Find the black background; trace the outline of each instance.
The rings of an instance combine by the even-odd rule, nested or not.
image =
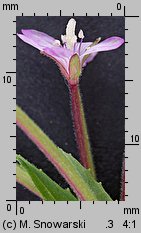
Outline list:
[[[95,59],[83,70],[80,85],[90,138],[92,150],[94,157],[98,179],[102,182],[104,187],[114,200],[119,199],[120,191],[120,187],[121,167],[124,150],[125,137],[124,134],[124,99],[125,85],[124,78],[125,74],[124,69],[125,64],[124,53],[124,45],[118,49],[113,51],[99,53]],[[73,132],[70,108],[68,88],[55,63],[48,58],[41,55],[38,50],[25,43],[17,37],[17,103],[44,131],[56,144],[64,150],[73,154],[78,160],[78,154]],[[74,17],[77,21],[77,32],[82,28],[85,35],[84,41],[93,41],[97,38],[102,36],[102,40],[112,36],[120,36],[124,39],[124,17]],[[67,187],[66,183],[53,166],[27,137],[23,133],[20,129],[17,128],[17,152],[33,163],[39,168],[41,168],[53,179],[59,183],[63,187]],[[18,34],[22,29],[35,29],[46,33],[60,40],[60,35],[65,33],[65,28],[70,17],[17,17],[17,30]],[[38,198],[17,183],[17,200],[39,200]]]

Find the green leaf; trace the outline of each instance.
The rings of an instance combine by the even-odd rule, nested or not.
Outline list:
[[[66,190],[61,187],[44,173],[43,171],[37,168],[26,160],[20,155],[16,155],[18,156],[16,158],[20,165],[19,165],[24,171],[25,169],[25,174],[26,172],[28,177],[29,175],[29,180],[31,179],[36,189],[39,192],[42,199],[49,201],[77,201],[77,200],[70,191],[71,190],[67,189]],[[33,184],[31,188],[30,186],[30,190],[32,191]],[[19,175],[20,177],[20,174]]]
[[[95,180],[90,170],[85,168],[70,154],[69,155],[61,149],[59,147],[58,150],[59,151],[64,155],[64,160],[66,160],[68,168],[71,170],[72,170],[71,177],[73,179],[75,179],[75,183],[77,184],[78,190],[80,190],[80,195],[82,192],[82,196],[84,193],[86,197],[84,200],[91,201],[89,200],[102,201],[112,201],[111,197],[109,196],[102,186],[102,183]],[[83,199],[83,198],[81,199],[82,201]],[[73,173],[74,170],[74,175]]]
[[[38,127],[36,123],[34,123],[18,106],[17,109],[17,124],[23,131],[35,144],[44,154],[48,159],[56,168],[65,179],[80,200],[88,200],[86,201],[94,200],[105,201],[109,201],[113,200],[109,196],[104,189],[101,184],[96,181],[91,174],[91,172],[83,167],[72,155],[65,152],[54,144],[52,140]]]
[[[28,189],[36,195],[40,197],[42,199],[43,199],[40,193],[36,187],[35,186],[31,178],[28,174],[22,167],[21,165],[17,163],[16,166],[16,181],[27,188]]]

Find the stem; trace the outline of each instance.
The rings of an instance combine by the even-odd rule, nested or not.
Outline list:
[[[78,84],[74,85],[69,84],[70,97],[71,101],[72,115],[74,124],[74,128],[76,139],[76,141],[80,157],[81,162],[84,167],[91,170],[92,173],[95,178],[96,178],[95,170],[94,166],[93,161],[91,150],[88,133],[85,117],[82,101],[80,92]]]

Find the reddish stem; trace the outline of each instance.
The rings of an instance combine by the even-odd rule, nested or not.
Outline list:
[[[95,171],[92,156],[89,139],[88,134],[88,132],[85,118],[83,106],[79,89],[79,85],[78,84],[74,85],[69,84],[70,97],[71,101],[72,115],[74,124],[74,128],[76,139],[76,141],[82,165],[86,168],[90,168],[94,176],[95,176]]]

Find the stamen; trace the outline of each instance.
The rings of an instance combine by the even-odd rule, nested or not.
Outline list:
[[[75,48],[77,43],[74,44],[73,53],[75,53]]]
[[[98,44],[101,40],[101,37],[97,38],[93,43],[93,45],[94,45]]]
[[[63,44],[66,43],[66,35],[61,35],[61,39]]]
[[[59,40],[55,40],[53,43],[53,45],[58,46],[62,45],[61,44]]]
[[[66,46],[66,43],[64,43],[63,46],[64,48],[68,48]]]
[[[78,50],[80,56],[81,51],[81,47],[83,40],[83,39],[82,37],[79,45],[79,49]]]
[[[85,49],[88,50],[92,47],[96,45],[100,42],[101,38],[102,37],[100,37],[96,39],[90,46]]]
[[[84,38],[84,34],[82,30],[80,30],[78,34],[78,36],[81,40],[80,39],[79,50],[78,48],[79,56],[81,51],[81,46]]]
[[[78,34],[78,36],[80,39],[84,39],[84,34],[82,30],[80,30]]]

